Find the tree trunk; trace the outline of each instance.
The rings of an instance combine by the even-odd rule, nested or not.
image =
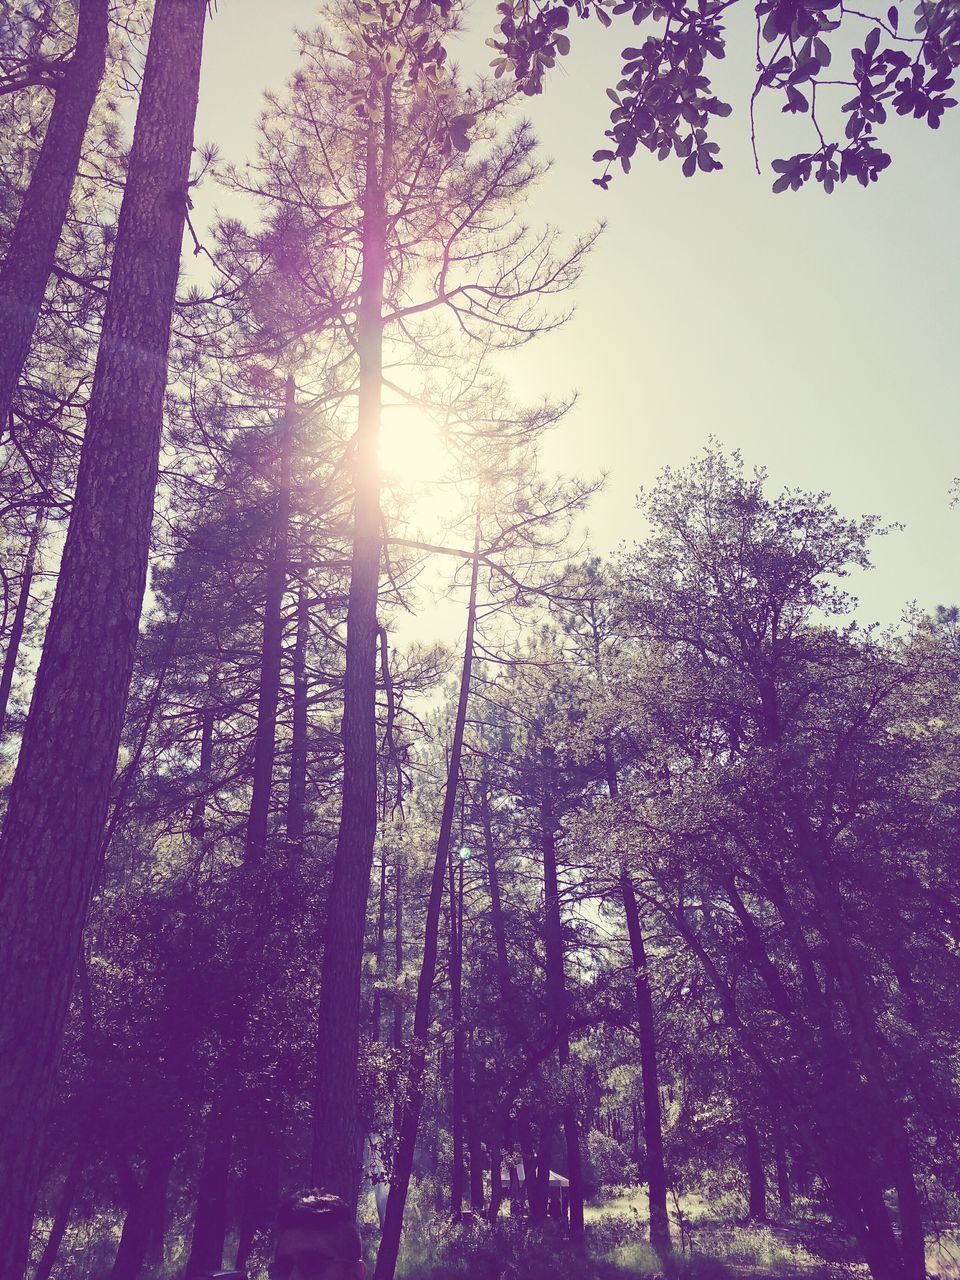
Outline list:
[[[273,772],[276,749],[276,729],[281,677],[283,630],[282,610],[288,566],[291,455],[295,413],[295,389],[292,375],[287,375],[285,391],[285,409],[278,431],[278,472],[275,511],[272,525],[270,554],[265,577],[264,608],[258,706],[252,775],[252,791],[245,839],[244,866],[254,868],[259,866],[266,850]]]
[[[569,1039],[565,1028],[567,1019],[567,998],[556,848],[556,822],[553,805],[555,759],[553,747],[545,747],[542,752],[541,843],[544,862],[544,935],[548,1015],[558,1030],[558,1058],[561,1069],[569,1062]],[[562,1119],[567,1152],[571,1237],[580,1241],[584,1234],[584,1195],[579,1125],[575,1099],[568,1097],[564,1103]]]
[[[400,1115],[399,1139],[376,1266],[373,1280],[393,1280],[398,1255],[403,1219],[423,1101],[423,1083],[431,1016],[432,993],[436,973],[441,907],[455,812],[473,663],[477,592],[479,572],[479,517],[473,551],[465,641],[456,718],[448,765],[444,798],[425,923],[424,946],[417,991],[407,1093]]]
[[[375,1042],[381,1042],[382,1009],[382,986],[384,978],[384,963],[386,930],[387,864],[386,848],[381,848],[378,905],[377,932],[374,956],[375,964],[375,984],[372,1005],[372,1037]]]
[[[513,1008],[513,989],[506,940],[506,936],[491,814],[488,775],[484,772],[480,785],[480,803],[486,866],[491,903],[492,922],[497,960],[498,980],[504,1007],[508,1012]]]
[[[206,817],[207,792],[213,764],[214,728],[215,720],[215,707],[212,703],[215,682],[212,673],[208,678],[208,695],[211,700],[202,710],[200,720],[201,740],[197,779],[200,791],[191,809],[190,834],[205,849],[207,842]]]
[[[782,1218],[789,1217],[792,1211],[792,1199],[790,1173],[787,1152],[782,1133],[777,1132],[774,1139],[775,1147],[775,1164],[779,1211]]]
[[[71,1160],[61,1191],[54,1220],[32,1280],[49,1280],[56,1262],[61,1244],[67,1227],[79,1187],[83,1161],[79,1150]]]
[[[646,1177],[648,1188],[650,1243],[662,1258],[668,1256],[672,1249],[667,1201],[667,1182],[663,1142],[662,1113],[659,1083],[656,1025],[645,946],[635,888],[628,870],[624,866],[620,876],[620,890],[624,908],[634,974],[638,1034],[640,1047]],[[618,775],[611,746],[608,740],[604,745],[608,790],[613,801],[619,798]],[[636,1114],[634,1110],[634,1148],[637,1144]]]
[[[307,589],[302,581],[299,586],[297,609],[297,627],[293,658],[293,704],[291,750],[286,828],[287,841],[298,848],[302,847],[305,823],[305,807],[308,752],[307,748],[309,684],[306,671],[306,658],[310,629],[310,619]]]
[[[158,1152],[147,1164],[142,1185],[135,1187],[125,1220],[118,1249],[109,1280],[137,1280],[145,1264],[151,1234],[157,1215],[158,1203],[162,1206],[172,1161],[172,1152]]]
[[[749,1218],[754,1221],[763,1222],[767,1221],[766,1193],[766,1179],[764,1158],[759,1134],[754,1124],[749,1121],[743,1123],[745,1165],[748,1178],[748,1190]]]
[[[398,844],[395,866],[394,956],[394,975],[397,982],[397,989],[393,1013],[393,1034],[392,1045],[395,1050],[399,1050],[403,1042],[403,1008],[399,985],[404,970],[403,868],[403,861],[401,851]]]
[[[198,1181],[196,1206],[190,1254],[186,1272],[188,1277],[208,1271],[215,1272],[221,1269],[227,1228],[227,1198],[233,1142],[232,1114],[218,1105],[211,1112],[208,1119],[204,1150]]]
[[[98,870],[99,842],[115,767],[143,597],[159,451],[170,325],[179,263],[206,11],[206,0],[157,0],[118,230],[74,502],[58,584],[0,844],[0,972],[0,1093],[4,1098],[0,1151],[0,1275],[18,1277],[25,1263],[39,1172],[39,1156],[85,915]]]
[[[0,274],[0,422],[6,423],[30,346],[60,239],[81,154],[86,129],[105,66],[108,37],[108,0],[80,0],[76,44],[72,57],[62,73],[41,149],[23,200]]]
[[[464,1193],[464,1039],[462,1023],[462,940],[460,936],[462,912],[458,904],[456,859],[451,845],[449,856],[449,972],[451,995],[452,1045],[451,1136],[452,1144],[451,1197],[450,1207],[453,1220],[457,1221],[462,1217]],[[462,882],[463,866],[459,865],[459,903],[462,903]]]
[[[667,1200],[667,1181],[664,1156],[661,1105],[659,1085],[655,1018],[648,974],[646,953],[635,890],[630,874],[625,869],[620,876],[621,894],[625,912],[634,973],[638,1032],[640,1047],[645,1157],[651,1244],[662,1257],[670,1253],[671,1245]]]
[[[36,514],[24,563],[17,603],[5,654],[2,672],[0,676],[0,742],[4,736],[9,698],[15,673],[24,628],[37,555],[45,514],[42,506]]]
[[[351,577],[348,604],[342,740],[344,755],[341,810],[329,901],[336,906],[328,911],[324,941],[317,1032],[317,1070],[311,1181],[356,1203],[359,1186],[362,1128],[358,1111],[358,1062],[361,1010],[361,975],[366,912],[377,818],[376,675],[377,617],[381,550],[379,474],[377,453],[381,413],[384,276],[386,268],[386,227],[384,181],[388,144],[388,87],[384,89],[384,160],[379,161],[376,125],[371,121],[367,143],[362,239],[363,258],[357,329],[359,368],[358,421],[354,450],[354,520]]]

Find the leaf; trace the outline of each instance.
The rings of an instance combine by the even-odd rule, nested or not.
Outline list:
[[[684,161],[682,168],[683,175],[686,177],[692,177],[696,170],[697,164],[697,155],[693,151]]]
[[[888,22],[892,29],[896,32],[898,28],[899,15],[897,7],[892,5],[889,9],[887,14]]]

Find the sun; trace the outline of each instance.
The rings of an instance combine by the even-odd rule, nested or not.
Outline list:
[[[384,405],[378,451],[383,487],[402,490],[405,495],[414,497],[431,490],[450,477],[451,458],[444,444],[439,427],[426,412],[415,406],[407,404]]]

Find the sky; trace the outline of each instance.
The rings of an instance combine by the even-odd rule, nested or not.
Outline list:
[[[894,163],[868,191],[849,182],[827,197],[819,186],[773,196],[769,160],[807,146],[802,124],[769,112],[759,118],[763,176],[753,170],[747,113],[751,75],[751,31],[732,32],[730,53],[715,81],[735,110],[715,131],[725,169],[685,180],[676,161],[637,154],[631,174],[617,176],[607,193],[593,185],[592,152],[603,145],[609,105],[603,90],[617,79],[619,50],[635,40],[634,27],[615,22],[608,32],[591,22],[573,28],[573,53],[550,75],[543,95],[523,103],[552,165],[528,211],[531,224],[548,220],[573,236],[603,219],[608,225],[574,294],[575,314],[565,327],[507,357],[502,366],[521,400],[578,392],[577,404],[546,446],[545,463],[558,471],[609,475],[588,516],[591,547],[604,554],[642,534],[634,499],[665,465],[682,466],[712,435],[770,473],[770,485],[828,492],[843,515],[873,514],[902,527],[874,544],[874,572],[851,579],[863,620],[894,624],[911,601],[928,610],[960,599],[955,549],[960,533],[960,510],[951,507],[951,486],[960,472],[957,401],[960,360],[960,145],[960,108],[947,113],[938,133],[919,122],[895,120],[884,135]],[[295,26],[312,26],[317,8],[306,0],[221,0],[207,34],[197,140],[216,143],[226,159],[242,160],[252,149],[263,89],[279,89],[296,64]],[[464,64],[484,65],[483,41],[494,21],[493,0],[477,0],[468,12]],[[214,189],[197,202],[200,219],[218,199]]]

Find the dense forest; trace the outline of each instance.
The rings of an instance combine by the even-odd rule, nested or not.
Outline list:
[[[528,209],[547,162],[522,108],[569,51],[571,18],[627,25],[607,140],[583,175],[605,191],[643,148],[700,182],[721,165],[710,121],[730,114],[703,68],[722,56],[728,0],[506,2],[476,14],[495,56],[487,77],[457,67],[464,15],[450,0],[345,0],[308,13],[295,74],[267,96],[251,154],[233,163],[193,140],[206,25],[218,17],[206,0],[19,0],[0,15],[0,641],[0,1188],[0,1275],[5,1280],[265,1276],[279,1202],[296,1187],[323,1187],[356,1207],[373,1278],[856,1276],[900,1280],[960,1275],[960,624],[951,602],[884,628],[863,621],[853,589],[887,530],[881,517],[846,515],[826,493],[783,487],[704,428],[702,449],[644,482],[620,550],[597,555],[582,532],[603,477],[553,473],[544,448],[573,405],[555,386],[525,399],[506,376],[506,356],[566,323],[602,228],[541,225]],[[891,161],[879,142],[887,111],[938,127],[960,62],[960,6],[949,0],[873,17],[814,0],[760,0],[755,87],[813,125],[814,149],[774,162],[773,191],[876,181]],[[851,62],[854,94],[835,122],[817,119],[816,91],[835,53]],[[200,189],[229,210],[200,225],[193,205]]]

